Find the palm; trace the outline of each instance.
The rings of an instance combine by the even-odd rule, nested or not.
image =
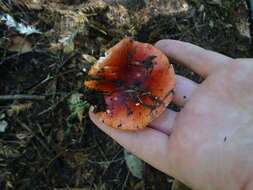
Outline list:
[[[239,189],[250,185],[250,177],[253,171],[253,164],[252,160],[253,150],[252,146],[253,142],[252,116],[253,114],[253,101],[251,84],[253,80],[253,65],[248,61],[237,61],[222,55],[209,52],[192,45],[174,41],[165,42],[157,44],[163,51],[176,60],[188,66],[206,78],[204,82],[199,85],[183,77],[178,76],[176,91],[174,102],[183,107],[182,111],[178,113],[168,110],[164,112],[162,116],[151,123],[150,127],[143,131],[135,133],[128,133],[109,128],[100,123],[92,113],[91,116],[94,122],[103,130],[111,136],[122,145],[155,167],[181,180],[190,186],[196,189]],[[239,167],[244,173],[237,172]],[[170,47],[169,42],[174,45]]]
[[[253,97],[249,97],[253,92],[250,84],[253,78],[253,66],[249,65],[237,65],[242,63],[234,63],[236,64],[227,66],[207,78],[205,82],[195,90],[190,100],[185,106],[181,113],[178,114],[170,138],[172,146],[171,149],[175,150],[172,156],[177,159],[175,168],[176,173],[180,173],[179,168],[181,168],[181,174],[174,175],[188,175],[188,179],[187,183],[193,186],[196,182],[201,189],[212,181],[217,181],[217,186],[213,189],[239,189],[240,184],[248,183],[244,181],[248,176],[250,172],[253,168],[248,168],[246,163],[244,170],[243,168],[244,173],[237,173],[238,167],[243,167],[242,162],[246,162],[251,156],[253,149],[251,148],[246,151],[242,149],[244,146],[243,140],[249,139],[252,144],[252,129],[250,123],[252,123],[253,107],[251,106],[253,102]],[[243,144],[239,145],[231,144],[239,140]],[[194,174],[198,181],[192,181]],[[246,76],[247,71],[251,71],[250,75]],[[225,180],[231,179],[229,185]],[[243,73],[243,78],[241,78],[239,72]],[[243,92],[247,93],[242,97]],[[230,161],[232,156],[234,159]],[[202,175],[206,173],[210,175]],[[241,183],[237,182],[241,180]]]

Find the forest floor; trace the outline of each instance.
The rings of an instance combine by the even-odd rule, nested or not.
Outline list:
[[[165,38],[176,39],[193,43],[208,49],[216,51],[235,58],[240,57],[249,57],[253,55],[248,22],[248,10],[244,1],[218,0],[207,1],[203,0],[153,0],[145,1],[140,0],[124,1],[120,4],[109,1],[95,0],[35,0],[1,0],[0,5],[0,190],[14,190],[78,189],[87,190],[91,189],[106,190],[110,189],[135,190],[143,189],[150,190],[171,190],[174,179],[160,172],[146,164],[142,180],[134,177],[128,168],[125,162],[124,150],[114,141],[94,126],[88,117],[89,103],[84,100],[86,96],[83,84],[88,68],[110,47],[126,36],[130,36],[137,40],[152,43]],[[175,65],[176,72],[200,83],[202,78],[186,68]],[[176,188],[175,182],[173,190],[184,190],[184,187]]]

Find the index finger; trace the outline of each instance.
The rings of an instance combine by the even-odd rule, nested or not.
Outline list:
[[[208,75],[219,67],[225,64],[232,62],[233,59],[227,56],[208,50],[202,48],[192,44],[185,42],[174,40],[170,40],[166,39],[168,40],[161,40],[156,43],[156,47],[160,49],[162,51],[169,57],[182,64],[188,67],[197,73],[204,77],[207,77]]]

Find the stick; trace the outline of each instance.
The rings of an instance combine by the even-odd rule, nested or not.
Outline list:
[[[21,94],[17,94],[15,95],[0,95],[0,100],[45,100],[46,98],[46,96],[36,95],[27,95]]]

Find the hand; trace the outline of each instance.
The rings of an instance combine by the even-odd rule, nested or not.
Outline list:
[[[223,55],[210,51],[201,48],[191,44],[172,40],[162,40],[155,45],[179,64],[183,64],[191,69],[205,78],[201,85],[181,76],[177,76],[177,84],[175,92],[174,102],[184,108],[178,113],[168,109],[145,129],[136,133],[122,131],[108,127],[99,121],[93,113],[90,113],[90,117],[96,125],[120,144],[127,149],[142,159],[156,168],[180,180],[194,189],[201,190],[253,190],[253,59],[233,59]]]

